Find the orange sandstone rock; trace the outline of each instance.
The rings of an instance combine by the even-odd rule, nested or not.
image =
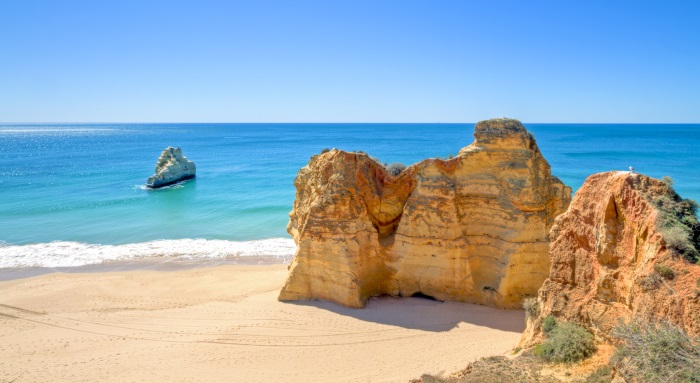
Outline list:
[[[516,120],[497,119],[479,122],[475,128],[475,142],[461,150],[455,158],[447,160],[427,159],[411,166],[395,177],[387,173],[383,166],[365,154],[334,150],[312,157],[308,165],[301,169],[295,181],[296,197],[288,228],[297,245],[297,252],[291,265],[288,279],[279,296],[280,300],[324,299],[352,307],[362,307],[369,297],[383,294],[409,296],[420,293],[442,300],[462,301],[507,308],[519,307],[524,296],[535,295],[549,273],[548,242],[547,234],[556,216],[565,210],[570,200],[571,189],[553,176],[532,135]]]
[[[624,172],[607,172],[590,176],[575,196],[566,213],[558,217],[550,233],[551,240],[550,255],[552,263],[550,275],[538,293],[540,315],[529,319],[527,328],[521,340],[521,346],[528,346],[542,339],[540,326],[543,319],[550,314],[562,320],[578,323],[590,329],[602,340],[607,340],[614,326],[633,317],[646,320],[667,320],[679,325],[692,335],[700,335],[700,268],[668,250],[664,232],[658,229],[663,214],[652,201],[670,192],[669,188],[661,181],[639,174]],[[655,269],[660,270],[659,266],[669,267],[676,275],[671,279],[663,278]]]

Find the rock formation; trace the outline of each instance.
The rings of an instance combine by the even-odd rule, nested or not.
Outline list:
[[[383,294],[409,296],[420,293],[437,299],[470,302],[506,308],[519,308],[524,296],[534,296],[549,273],[548,242],[547,234],[556,216],[565,210],[570,200],[571,189],[553,176],[532,135],[516,120],[497,119],[479,122],[475,127],[475,141],[450,160],[428,159],[413,165],[392,177],[380,163],[365,154],[332,150],[312,157],[308,165],[301,169],[295,181],[296,199],[287,230],[294,238],[298,248],[287,280],[279,296],[280,300],[324,299],[353,307],[362,307],[369,297]]]
[[[599,339],[606,340],[615,326],[632,318],[647,320],[667,320],[679,325],[692,335],[700,335],[700,266],[691,263],[686,258],[697,257],[692,243],[698,240],[699,228],[691,203],[684,201],[664,182],[639,174],[624,172],[608,172],[590,176],[575,196],[566,213],[558,217],[550,233],[551,240],[550,255],[552,264],[549,278],[544,283],[538,294],[539,314],[531,318],[521,340],[521,346],[529,346],[542,339],[540,327],[543,319],[550,315],[562,320],[578,323],[594,332]]]
[[[150,188],[156,188],[166,186],[182,180],[193,178],[195,177],[196,167],[194,163],[183,156],[180,148],[167,147],[161,154],[157,162],[154,175],[148,178],[146,186]]]

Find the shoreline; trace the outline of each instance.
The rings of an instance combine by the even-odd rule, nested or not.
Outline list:
[[[382,297],[369,300],[365,309],[352,309],[322,301],[278,302],[277,296],[287,276],[287,266],[283,264],[261,265],[232,264],[172,263],[140,263],[140,269],[118,270],[116,266],[77,269],[0,282],[0,377],[0,381],[92,381],[113,382],[147,380],[181,382],[204,381],[381,382],[407,381],[425,373],[437,374],[461,369],[469,362],[485,356],[502,355],[515,347],[525,326],[524,313],[520,310],[503,310],[463,303],[439,302],[421,298]]]
[[[175,257],[162,257],[138,258],[125,260],[107,261],[102,263],[61,267],[28,267],[0,268],[0,282],[9,281],[56,273],[76,274],[85,273],[101,273],[143,271],[173,272],[204,268],[233,265],[286,265],[291,262],[291,258],[287,259],[269,256],[234,256],[223,258],[211,258],[191,259]]]

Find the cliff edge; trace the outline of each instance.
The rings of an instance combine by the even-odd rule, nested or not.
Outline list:
[[[538,295],[538,313],[529,318],[527,328],[521,340],[521,346],[528,346],[542,340],[541,322],[549,315],[582,325],[590,330],[601,340],[608,339],[614,327],[633,318],[651,321],[661,320],[673,322],[691,335],[700,335],[700,266],[693,263],[698,261],[697,245],[700,235],[700,225],[695,215],[696,204],[682,199],[671,188],[668,183],[639,174],[626,172],[608,172],[591,175],[576,194],[566,213],[558,217],[550,233],[552,241],[550,250],[551,270]]]
[[[436,299],[469,302],[505,308],[518,308],[524,296],[534,296],[549,274],[548,233],[556,216],[565,211],[570,201],[571,189],[553,176],[533,137],[518,120],[495,119],[477,123],[474,133],[475,141],[450,160],[426,159],[393,176],[378,162],[365,154],[332,150],[312,157],[295,179],[296,197],[287,230],[297,243],[297,251],[286,282],[279,295],[280,300],[324,299],[352,307],[362,307],[369,297],[385,294],[397,296],[427,295]]]

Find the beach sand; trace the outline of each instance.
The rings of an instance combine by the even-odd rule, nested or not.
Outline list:
[[[465,367],[467,363],[481,357],[506,353],[515,346],[525,325],[524,313],[461,303],[439,302],[421,298],[377,298],[370,301],[365,309],[351,309],[320,301],[286,303],[275,300],[287,274],[286,265],[229,265],[173,271],[136,270],[116,272],[54,273],[0,282],[0,382],[288,382],[405,382],[424,373],[449,373]]]

